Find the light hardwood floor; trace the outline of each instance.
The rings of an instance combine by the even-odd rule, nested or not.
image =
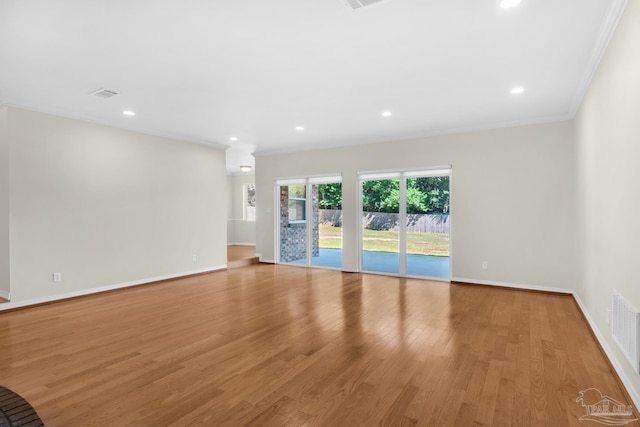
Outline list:
[[[241,245],[227,245],[227,255],[228,261],[236,261],[254,258],[255,256],[255,246]]]
[[[259,258],[255,256],[255,246],[228,245],[227,248],[227,260],[228,258],[227,267],[228,269],[239,268],[254,264],[259,264]]]
[[[504,289],[261,264],[133,288],[12,312],[0,313],[0,383],[25,397],[35,407],[47,427],[120,426],[320,425],[324,426],[421,425],[436,426],[507,425],[586,426],[595,424],[578,420],[586,411],[576,400],[580,391],[593,387],[614,398],[630,404],[593,338],[572,297]]]

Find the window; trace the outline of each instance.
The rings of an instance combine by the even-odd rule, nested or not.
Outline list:
[[[306,199],[302,198],[289,198],[289,222],[304,222],[306,219]]]
[[[247,184],[243,186],[243,219],[247,221],[256,221],[256,203],[255,188],[255,184]]]
[[[289,222],[296,223],[302,222],[306,221],[306,185],[290,185],[289,188],[288,209],[289,213]]]

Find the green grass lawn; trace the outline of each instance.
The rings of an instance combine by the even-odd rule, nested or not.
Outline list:
[[[436,233],[407,233],[408,246],[407,253],[412,254],[440,256],[449,256],[449,235]],[[363,229],[363,249],[369,251],[375,251],[398,252],[398,231],[382,231]],[[342,248],[342,228],[321,224],[320,227],[320,247],[328,249],[338,249]]]

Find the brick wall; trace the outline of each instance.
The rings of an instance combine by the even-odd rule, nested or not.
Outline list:
[[[307,214],[307,221],[303,223],[291,223],[289,220],[289,190],[288,186],[280,186],[280,262],[291,262],[303,259],[306,259],[306,228],[307,224],[311,224],[312,230],[312,256],[319,256],[319,202],[318,185],[312,186],[311,203],[311,212]]]

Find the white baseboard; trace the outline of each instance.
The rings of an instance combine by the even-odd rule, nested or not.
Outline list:
[[[569,294],[574,298],[593,332],[596,338],[616,372],[633,401],[634,408],[640,408],[640,394],[634,387],[632,382],[626,374],[618,358],[604,338],[604,336],[596,325],[579,296],[574,290],[570,289],[547,287],[499,282],[492,282],[481,280],[461,278],[451,278],[452,281],[492,286],[505,287],[527,290],[562,293]]]
[[[52,302],[82,296],[89,295],[102,292],[131,287],[145,284],[197,274],[211,272],[226,269],[226,265],[194,270],[170,275],[160,276],[134,281],[128,282],[71,292],[45,297],[16,302],[11,302],[0,304],[0,312],[6,310],[25,307],[33,305]]]
[[[256,243],[238,242],[228,242],[227,244],[228,246],[232,245],[241,246],[256,246]]]
[[[10,293],[6,291],[0,290],[0,298],[4,299],[5,300],[10,301]]]
[[[634,389],[633,384],[622,367],[619,360],[608,344],[603,335],[592,318],[589,314],[585,306],[577,293],[573,292],[573,296],[583,314],[590,326],[602,348],[633,401],[635,408],[640,408],[640,395],[637,390]]]
[[[561,293],[573,295],[574,291],[572,289],[562,288],[546,287],[534,285],[517,284],[513,283],[501,282],[489,281],[456,277],[452,277],[451,280],[453,282],[459,282],[472,284],[476,284],[499,287],[503,287],[527,290],[532,290],[537,291],[548,292]]]
[[[259,257],[259,261],[262,263],[266,263],[275,264],[275,260],[267,259],[263,259],[260,253],[255,255]]]

